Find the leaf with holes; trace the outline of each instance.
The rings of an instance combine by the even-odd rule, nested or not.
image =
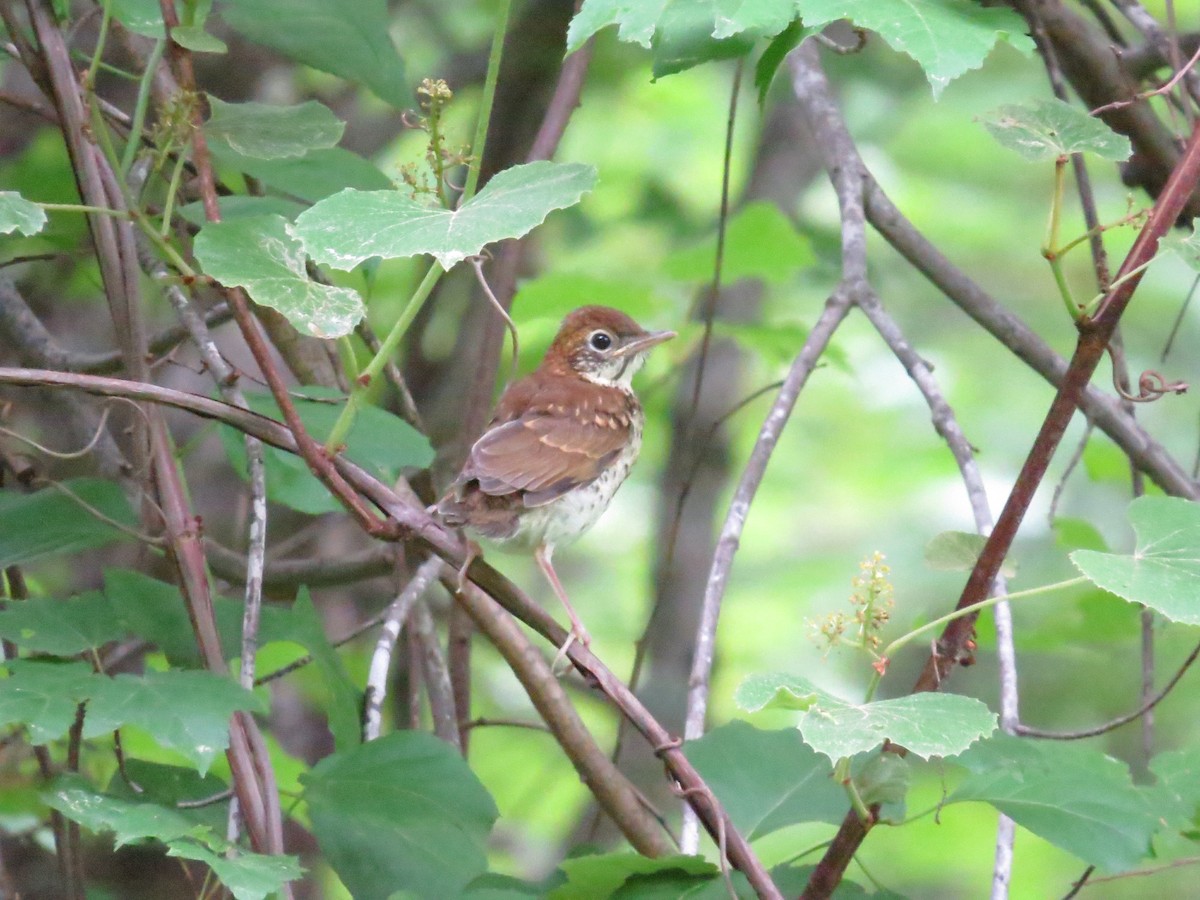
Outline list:
[[[540,161],[510,168],[494,176],[478,194],[455,211],[420,203],[397,191],[366,192],[347,189],[320,202],[297,217],[292,231],[315,261],[341,269],[350,269],[371,257],[398,258],[430,253],[446,270],[495,241],[522,236],[542,222],[551,211],[575,205],[596,183],[596,170],[589,165]]]
[[[15,230],[26,236],[31,236],[41,231],[47,222],[47,217],[42,207],[22,197],[19,193],[10,191],[0,191],[0,234],[8,234]]]
[[[243,156],[260,159],[269,159],[305,156],[310,150],[330,148],[339,143],[346,125],[323,104],[313,101],[291,106],[278,106],[253,102],[227,103],[210,95],[211,116],[204,126],[205,136],[223,139],[232,149]]]
[[[1092,153],[1103,159],[1120,162],[1128,159],[1132,151],[1129,139],[1111,130],[1106,123],[1077,107],[1057,99],[1044,99],[1029,103],[1001,106],[983,120],[983,124],[1001,145],[1017,152],[1028,161],[1046,161],[1078,152]]]
[[[228,287],[242,286],[257,303],[276,309],[301,333],[323,338],[336,338],[349,333],[363,316],[365,307],[359,294],[351,289],[320,284],[306,276],[304,251],[297,240],[289,234],[287,220],[275,215],[244,218],[205,225],[195,239],[194,251],[206,274]]]
[[[1123,555],[1080,549],[1069,555],[1071,560],[1081,573],[1099,587],[1131,602],[1143,604],[1173,621],[1193,625],[1200,624],[1200,505],[1183,499],[1145,496],[1134,500],[1129,509],[1129,518],[1138,538],[1133,554]]]

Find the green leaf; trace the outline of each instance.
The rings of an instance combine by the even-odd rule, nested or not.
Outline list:
[[[573,857],[560,863],[560,869],[567,874],[568,880],[565,885],[549,893],[548,900],[570,900],[583,897],[596,898],[609,897],[632,876],[665,873],[677,873],[687,876],[719,877],[719,868],[701,857],[677,854],[654,859],[626,851]]]
[[[267,711],[265,700],[243,688],[231,679],[208,672],[171,670],[163,672],[150,671],[141,676],[122,674],[112,678],[96,675],[86,689],[88,702],[84,737],[100,735],[126,725],[138,726],[154,737],[158,743],[183,755],[203,774],[228,744],[229,719],[235,711],[243,710],[263,713]]]
[[[1112,131],[1107,124],[1083,110],[1055,98],[1040,100],[1024,104],[1001,106],[986,117],[982,123],[1002,146],[1015,151],[1028,161],[1050,160],[1078,152],[1092,153],[1103,159],[1120,162],[1128,159],[1132,151],[1129,139]]]
[[[1129,517],[1137,537],[1136,548],[1130,556],[1078,549],[1069,556],[1080,572],[1099,587],[1131,602],[1144,604],[1173,621],[1195,625],[1200,621],[1200,504],[1177,498],[1143,496],[1133,501],[1129,509]]]
[[[312,150],[302,157],[265,160],[239,154],[221,140],[212,140],[210,147],[214,156],[222,166],[244,173],[271,187],[306,201],[315,202],[346,188],[355,188],[361,190],[378,190],[390,188],[392,184],[385,174],[369,161],[342,147]],[[221,198],[222,203],[236,198]]]
[[[104,546],[119,541],[134,540],[134,534],[120,529],[117,525],[136,530],[137,520],[122,491],[115,482],[98,479],[82,478],[63,482],[64,491],[49,487],[31,494],[0,492],[0,568],[29,562],[51,554],[68,554]]]
[[[722,281],[728,285],[742,278],[760,278],[767,282],[779,284],[794,276],[799,270],[814,265],[816,257],[810,242],[772,202],[759,201],[746,204],[730,218],[727,226],[723,262]],[[693,248],[674,253],[664,261],[663,269],[670,276],[681,280],[708,282],[713,278],[716,255],[716,235]]]
[[[899,804],[905,801],[910,783],[910,768],[906,759],[895,753],[885,752],[870,756],[860,772],[854,775],[854,782],[864,803],[869,806],[875,804]]]
[[[820,30],[805,27],[801,21],[795,20],[783,31],[774,37],[761,55],[755,69],[754,83],[758,91],[759,105],[765,104],[768,92],[779,68],[788,54],[807,38]]]
[[[194,52],[222,54],[227,52],[228,48],[223,41],[209,33],[201,26],[180,25],[171,29],[172,39],[181,46]]]
[[[152,643],[165,654],[170,663],[177,666],[199,665],[201,661],[188,613],[179,589],[175,586],[152,578],[142,573],[129,570],[110,569],[104,571],[104,593],[111,603],[115,614],[131,633]]]
[[[63,776],[42,796],[46,803],[73,821],[94,832],[114,832],[116,847],[152,839],[165,843],[186,836],[197,837],[206,831],[179,811],[156,803],[132,802],[96,793],[79,776]]]
[[[394,107],[401,108],[411,104],[412,99],[404,74],[404,65],[389,35],[390,20],[386,0],[225,0],[221,7],[221,15],[231,27],[252,41],[272,48],[297,61],[367,87]]]
[[[315,260],[339,269],[349,269],[372,257],[395,258],[431,253],[446,270],[494,241],[522,236],[542,222],[551,211],[574,205],[595,184],[596,170],[589,165],[540,161],[510,168],[495,175],[476,196],[455,211],[422,204],[397,191],[363,192],[349,189],[320,202],[298,217],[292,230]]]
[[[754,33],[739,32],[719,38],[715,34],[714,10],[710,4],[693,0],[669,0],[657,23],[652,45],[653,56],[652,73],[655,79],[680,72],[706,62],[743,56],[751,49],[758,35]]]
[[[1025,33],[1025,22],[1011,9],[984,6],[959,0],[795,0],[805,26],[816,29],[838,19],[850,19],[854,25],[875,31],[893,48],[912,57],[924,70],[936,98],[950,81],[968,71],[979,67],[998,41],[1004,40],[1026,54],[1033,52],[1034,43]]]
[[[27,236],[31,236],[41,231],[47,223],[47,217],[42,207],[22,197],[19,193],[11,191],[0,191],[0,234],[7,234],[16,230]]]
[[[635,42],[649,49],[658,19],[669,0],[585,0],[569,25],[566,48],[567,53],[575,52],[589,37],[608,25],[619,24],[618,38],[623,41]]]
[[[747,712],[756,712],[764,709],[807,710],[820,701],[836,703],[840,702],[814,686],[805,679],[783,673],[764,673],[751,675],[745,678],[735,691],[734,701],[739,708]]]
[[[425,468],[433,461],[434,452],[427,438],[398,416],[376,406],[366,406],[359,410],[346,442],[346,456],[383,481],[393,482],[405,468]],[[264,451],[268,498],[311,516],[341,509],[340,505],[297,455],[267,447]],[[343,408],[345,396],[336,390],[305,385],[302,395],[293,395],[294,403],[307,430],[319,441],[324,441]],[[222,427],[219,434],[237,473],[247,477],[243,435],[232,428]],[[252,411],[280,420],[282,415],[272,396],[262,392],[247,392],[246,399]]]
[[[302,873],[297,860],[290,856],[268,856],[240,851],[233,857],[225,855],[230,844],[206,826],[199,826],[181,811],[154,803],[126,800],[97,793],[75,775],[59,779],[43,798],[48,805],[94,832],[114,831],[116,847],[151,839],[167,844],[169,856],[201,861],[207,864],[238,900],[261,900],[279,889],[284,883],[301,877]]]
[[[314,664],[321,674],[321,681],[328,694],[328,702],[322,706],[328,711],[330,729],[338,751],[350,750],[361,742],[359,712],[362,707],[362,695],[353,684],[340,657],[328,639],[323,624],[306,587],[302,587],[292,607],[282,616],[277,617],[263,629],[259,639],[263,642],[285,640],[301,645],[312,655]]]
[[[885,739],[903,746],[911,753],[922,758],[933,756],[948,757],[961,753],[977,740],[992,733],[996,726],[996,716],[980,701],[959,695],[938,693],[921,693],[910,696],[858,705],[848,704],[841,706],[817,705],[802,715],[798,727],[807,744],[834,760],[870,750],[882,745]]]
[[[900,744],[918,757],[951,756],[962,752],[980,737],[990,734],[996,727],[996,716],[982,702],[960,695],[928,693],[862,704],[849,704],[822,691],[803,678],[779,673],[752,675],[742,682],[735,694],[735,701],[742,709],[752,712],[767,708],[801,710],[798,728],[806,743],[818,752],[836,760],[874,749],[887,740]]]
[[[281,197],[261,196],[230,195],[217,198],[221,221],[256,216],[277,215],[292,221],[307,206],[298,202]],[[208,222],[202,201],[195,201],[179,208],[178,214],[189,223],[201,227]]]
[[[709,731],[702,738],[685,744],[685,753],[728,812],[738,830],[751,841],[796,822],[819,821],[837,824],[844,818],[847,802],[845,790],[834,781],[832,768],[826,759],[807,747],[795,729],[763,731],[741,721],[734,721]],[[756,762],[752,767],[745,764],[751,759]]]
[[[14,660],[3,664],[9,675],[0,681],[0,725],[23,724],[28,728],[31,744],[44,744],[66,733],[75,718],[77,704],[87,696],[92,677],[91,666],[80,662],[62,663],[32,660]]]
[[[68,656],[93,648],[97,648],[108,642],[122,637],[124,633],[110,601],[97,591],[66,599],[36,598],[10,603],[6,609],[0,610],[0,637],[6,638],[28,652],[45,653]]]
[[[165,30],[158,0],[108,0],[112,15],[127,29],[137,34],[154,38],[165,38]]]
[[[288,233],[288,222],[281,217],[271,215],[211,223],[202,228],[195,240],[194,252],[207,274],[228,287],[239,286],[245,288],[255,302],[278,310],[302,333],[324,338],[336,338],[349,333],[365,313],[362,299],[355,290],[322,284],[308,278],[305,269],[305,254],[299,242]]]
[[[223,139],[233,150],[247,157],[269,159],[303,156],[311,150],[334,147],[340,140],[346,126],[324,105],[315,101],[284,107],[253,102],[227,103],[210,95],[211,116],[204,126],[205,136]]]
[[[1193,224],[1191,233],[1185,237],[1173,233],[1163,239],[1160,245],[1160,251],[1155,260],[1162,258],[1167,253],[1174,253],[1190,268],[1195,271],[1200,271],[1200,237]]]
[[[172,841],[168,848],[168,856],[201,861],[210,867],[219,880],[226,886],[237,900],[262,900],[280,889],[283,884],[300,878],[304,873],[294,856],[272,855],[242,852],[232,857],[216,853],[204,846],[190,841]]]
[[[1091,522],[1083,519],[1058,516],[1053,520],[1052,525],[1057,545],[1069,551],[1081,549],[1097,551],[1108,551],[1109,547],[1103,536]]]
[[[1000,733],[957,758],[972,774],[950,795],[949,803],[971,800],[987,802],[1031,832],[1090,863],[1111,872],[1133,868],[1149,852],[1151,836],[1158,830],[1161,811],[1152,803],[1148,792],[1133,785],[1126,766],[1094,749],[1076,744],[1022,739]]]
[[[384,900],[401,889],[415,897],[450,898],[486,869],[485,841],[498,814],[494,802],[460,756],[447,744],[424,732],[407,731],[394,733],[351,750],[327,757],[302,778],[315,834],[326,857],[356,900]]]
[[[964,571],[968,572],[972,570],[986,542],[986,536],[971,532],[948,531],[937,534],[926,546],[924,553],[925,562],[931,569],[939,571]],[[1000,573],[1009,578],[1016,576],[1017,568],[1015,564],[1006,559],[1002,566]]]
[[[1157,755],[1151,761],[1150,768],[1156,778],[1155,791],[1161,793],[1161,798],[1154,804],[1163,811],[1176,809],[1179,813],[1172,824],[1182,829],[1194,829],[1200,805],[1200,750],[1194,747],[1187,747]]]

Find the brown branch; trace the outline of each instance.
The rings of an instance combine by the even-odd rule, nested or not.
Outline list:
[[[660,754],[672,778],[687,792],[688,800],[713,838],[726,835],[730,863],[745,874],[762,896],[779,897],[761,862],[680,748],[680,742],[671,736],[619,679],[598,658],[575,641],[566,656],[634,726]],[[0,384],[67,387],[104,396],[121,396],[163,404],[227,424],[260,438],[264,443],[297,454],[296,438],[290,429],[273,419],[203,396],[147,384],[101,377],[41,370],[0,368]],[[395,539],[403,538],[424,542],[456,571],[466,562],[466,549],[457,537],[410,498],[404,498],[342,456],[332,461],[339,473],[355,490],[394,520],[396,528],[387,532]],[[547,611],[480,557],[475,557],[466,575],[502,607],[546,638],[553,647],[562,647],[568,634]]]

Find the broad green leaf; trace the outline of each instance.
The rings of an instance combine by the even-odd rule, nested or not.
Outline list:
[[[82,478],[63,482],[63,491],[50,486],[29,495],[8,491],[0,492],[0,568],[27,563],[51,554],[68,554],[99,547],[115,542],[135,539],[136,518],[119,486],[115,482],[98,479]],[[132,530],[123,531],[118,525]]]
[[[1179,812],[1174,825],[1182,829],[1194,830],[1200,806],[1200,751],[1194,746],[1159,754],[1152,759],[1150,768],[1156,779],[1154,790],[1162,795],[1156,806],[1163,810],[1175,809]]]
[[[125,635],[111,602],[99,592],[90,592],[69,599],[33,598],[17,602],[10,602],[6,609],[0,610],[0,636],[13,642],[26,651],[68,656],[97,647]]]
[[[806,743],[834,760],[870,750],[882,745],[885,739],[904,747],[911,753],[924,759],[933,756],[948,757],[961,753],[977,740],[992,733],[996,726],[996,716],[980,701],[959,695],[938,693],[921,693],[905,697],[857,705],[830,706],[825,704],[816,705],[802,715],[798,727]]]
[[[43,229],[47,221],[47,217],[42,207],[22,197],[19,193],[11,191],[0,191],[0,234],[7,234],[16,230],[27,236],[35,235]]]
[[[117,19],[128,30],[146,37],[161,38],[166,35],[158,0],[108,0],[113,17]]]
[[[837,824],[844,818],[847,802],[845,790],[833,780],[832,767],[827,760],[808,747],[795,729],[764,731],[740,721],[734,721],[710,731],[701,738],[685,744],[685,753],[724,806],[740,832],[751,841],[796,822],[819,821]],[[756,760],[753,766],[745,765],[748,759]]]
[[[936,98],[950,81],[968,71],[979,67],[998,41],[1004,40],[1026,54],[1033,52],[1034,43],[1027,35],[1025,22],[1011,9],[984,6],[960,0],[796,0],[796,5],[806,26],[816,28],[840,19],[849,19],[857,26],[875,31],[893,48],[910,56],[922,67]]]
[[[23,724],[28,728],[31,744],[44,744],[65,734],[75,718],[78,703],[88,695],[88,688],[93,677],[91,667],[83,662],[60,663],[35,660],[15,660],[4,663],[3,668],[8,670],[8,678],[0,678],[0,726]]]
[[[767,47],[762,53],[755,67],[754,83],[757,89],[760,106],[765,104],[768,92],[779,68],[788,54],[808,37],[820,29],[805,28],[801,21],[796,20],[772,39]]]
[[[766,708],[802,710],[797,726],[805,742],[815,750],[835,760],[874,749],[888,740],[901,745],[917,756],[954,756],[996,728],[996,717],[985,705],[974,699],[952,694],[928,693],[862,704],[850,704],[822,691],[803,678],[779,673],[748,676],[735,692],[735,702],[744,710],[751,712]]]
[[[201,861],[210,867],[219,880],[226,886],[237,900],[263,900],[277,891],[286,883],[300,878],[303,872],[297,859],[292,856],[258,854],[240,851],[231,857],[194,842],[177,840],[170,843],[168,849],[169,856]]]
[[[403,108],[411,104],[412,98],[404,73],[404,65],[389,35],[390,20],[386,0],[223,0],[220,14],[231,27],[252,41],[270,47],[299,62],[363,85],[394,107]]]
[[[94,832],[113,831],[117,847],[153,838],[164,843],[186,836],[198,837],[206,831],[178,810],[155,803],[127,801],[94,792],[79,776],[65,776],[57,781],[43,796],[46,803],[73,821]]]
[[[170,663],[177,666],[199,665],[201,660],[187,610],[182,595],[177,587],[132,570],[109,569],[104,571],[104,593],[111,603],[115,614],[131,633],[152,643],[165,654]],[[231,648],[224,647],[227,654]]]
[[[206,136],[221,138],[235,151],[247,157],[269,159],[303,156],[311,150],[334,147],[340,140],[346,126],[324,105],[315,101],[284,107],[253,102],[227,103],[210,95],[211,116],[204,126]]]
[[[281,197],[265,196],[231,195],[217,198],[221,221],[255,216],[276,215],[291,220],[307,207],[299,202]],[[178,214],[184,219],[195,226],[203,226],[208,220],[201,200],[179,207]]]
[[[870,755],[862,769],[853,775],[855,784],[864,803],[868,805],[878,804],[900,804],[905,801],[910,783],[910,769],[907,759],[895,753],[885,752]]]
[[[307,588],[302,587],[292,606],[263,629],[259,639],[264,642],[287,640],[303,646],[313,657],[313,662],[321,674],[321,681],[328,694],[327,702],[322,706],[328,713],[330,730],[335,740],[337,751],[350,750],[361,742],[359,712],[362,707],[362,695],[353,684],[340,657],[326,635],[323,622],[315,608]]]
[[[720,877],[718,867],[701,857],[678,854],[652,859],[627,850],[605,854],[578,856],[564,860],[559,867],[567,876],[567,883],[548,894],[548,900],[568,900],[585,897],[609,897],[632,876],[665,873],[676,873],[684,876],[709,878]]]
[[[742,56],[749,52],[758,36],[757,32],[739,32],[720,37],[715,36],[718,26],[714,19],[714,9],[707,3],[690,0],[668,0],[657,23],[652,45],[652,74],[655,79],[680,72],[706,62]]]
[[[986,536],[977,533],[956,531],[948,531],[936,534],[925,547],[924,558],[927,565],[932,569],[939,571],[971,571],[975,564],[986,542]],[[1001,568],[1001,574],[1009,578],[1016,576],[1017,566],[1006,558]]]
[[[574,52],[589,38],[604,27],[613,24],[619,24],[618,38],[623,41],[634,42],[649,48],[658,20],[669,0],[585,0],[569,25],[566,48],[568,53]]]
[[[784,673],[764,673],[747,676],[735,691],[734,700],[739,708],[747,712],[756,712],[764,709],[807,710],[817,703],[823,701],[834,703],[840,702],[814,686],[806,679]]]
[[[171,30],[171,35],[174,41],[189,50],[196,52],[222,54],[227,52],[228,48],[224,42],[208,32],[201,26],[178,25]]]
[[[323,200],[297,218],[292,231],[315,261],[341,269],[350,269],[371,257],[396,258],[430,253],[447,269],[495,241],[522,236],[542,222],[551,211],[574,205],[595,183],[595,169],[589,165],[540,161],[510,168],[495,175],[476,196],[455,211],[420,203],[398,191],[364,192],[350,189]]]
[[[1081,549],[1097,551],[1108,551],[1109,547],[1103,536],[1092,522],[1083,519],[1059,516],[1053,520],[1052,525],[1057,545],[1062,548],[1069,551]]]
[[[1120,162],[1127,160],[1132,151],[1129,139],[1111,130],[1107,124],[1080,108],[1054,98],[1017,105],[1005,105],[995,110],[984,119],[984,125],[1002,146],[1015,151],[1028,161],[1045,161],[1079,152],[1093,153],[1103,159]]]
[[[391,180],[371,162],[342,147],[312,150],[302,157],[265,160],[239,154],[221,140],[212,140],[210,148],[221,166],[249,175],[269,187],[309,202],[315,202],[346,188],[354,188],[365,191],[389,189],[392,184]],[[221,198],[225,201],[235,198]]]
[[[433,461],[434,452],[427,438],[399,417],[377,406],[366,406],[359,411],[347,440],[345,455],[382,480],[392,483],[406,467],[425,468]],[[340,505],[297,455],[264,447],[268,498],[310,515],[340,510]],[[301,390],[305,396],[293,396],[294,403],[308,431],[319,441],[324,441],[343,408],[346,396],[334,390],[305,385]],[[245,478],[246,466],[243,436],[232,428],[221,427],[222,441],[236,471]],[[282,415],[272,396],[262,392],[247,392],[247,402],[255,412],[280,420]]]
[[[1099,587],[1129,601],[1146,605],[1169,619],[1186,624],[1200,624],[1200,504],[1177,498],[1143,496],[1133,501],[1129,509],[1129,518],[1138,538],[1133,554],[1123,555],[1077,549],[1069,558],[1085,576]]]
[[[110,678],[97,674],[86,688],[88,701],[84,737],[100,735],[125,725],[138,726],[154,737],[159,744],[182,754],[203,774],[228,744],[229,719],[238,710],[267,712],[264,699],[244,689],[231,679],[205,671],[170,670],[163,672],[150,671],[140,676],[123,674]]]
[[[441,898],[456,896],[463,887],[486,869],[485,841],[497,816],[495,804],[461,757],[449,745],[422,731],[396,732],[346,752],[337,753],[321,761],[302,779],[314,832],[324,854],[356,900],[382,900],[403,889],[414,897]]]
[[[1151,836],[1160,828],[1159,816],[1167,811],[1157,809],[1151,798],[1152,789],[1142,789],[1133,784],[1126,766],[1094,749],[1080,744],[1022,739],[1000,733],[963,754],[955,761],[972,772],[949,797],[948,803],[972,800],[987,802],[1025,828],[1053,844],[1108,872],[1133,868],[1149,852]]]
[[[1180,235],[1172,234],[1164,238],[1160,246],[1160,251],[1155,260],[1162,258],[1164,254],[1169,252],[1177,255],[1187,266],[1195,271],[1200,271],[1200,237],[1193,224],[1191,233],[1185,237]]]
[[[816,262],[816,257],[810,242],[772,202],[760,201],[746,204],[729,219],[723,256],[722,281],[728,284],[744,278],[760,278],[771,283],[782,283]],[[664,261],[663,270],[672,277],[682,280],[708,282],[713,278],[716,255],[716,235],[699,245],[673,254]]]
[[[349,333],[365,313],[362,299],[355,290],[321,284],[307,277],[305,266],[305,254],[299,242],[289,234],[287,221],[279,216],[260,216],[208,224],[202,228],[195,240],[194,252],[207,274],[228,287],[237,286],[245,288],[255,302],[276,309],[301,333],[327,338],[339,337]]]
[[[556,870],[540,883],[528,882],[513,877],[491,872],[484,873],[467,885],[460,896],[466,900],[527,900],[527,898],[546,898],[552,890],[565,882],[565,877],[562,872]]]

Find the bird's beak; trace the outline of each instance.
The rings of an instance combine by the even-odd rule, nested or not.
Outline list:
[[[644,352],[659,344],[676,337],[675,331],[661,331],[649,332],[637,338],[622,346],[614,355],[622,357]]]

